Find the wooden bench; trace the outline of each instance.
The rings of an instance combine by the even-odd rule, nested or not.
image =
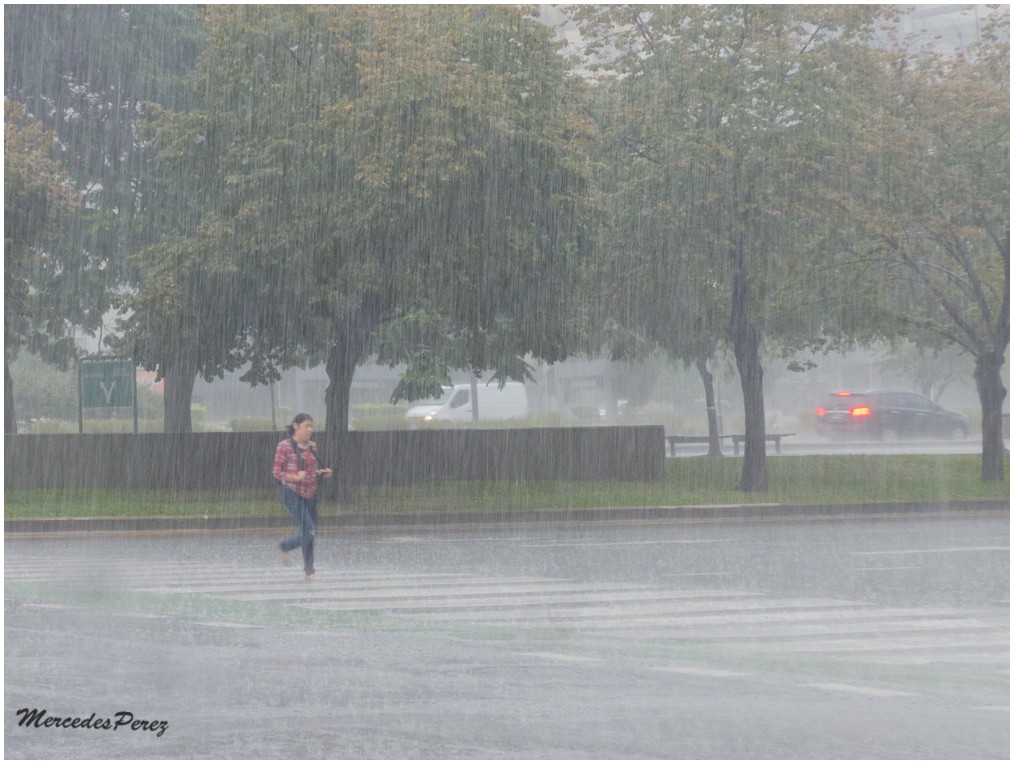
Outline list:
[[[675,456],[675,449],[677,445],[684,444],[706,444],[710,443],[710,436],[704,436],[669,435],[665,438],[668,444],[669,455]],[[731,435],[720,435],[719,438],[731,438]]]
[[[665,439],[668,445],[668,452],[670,456],[675,456],[675,449],[677,445],[686,444],[707,444],[711,441],[709,436],[666,435]],[[777,454],[781,454],[781,438],[791,436],[796,433],[768,433],[765,438],[767,442],[774,442]],[[729,439],[733,441],[735,455],[739,455],[741,443],[745,441],[745,435],[739,434],[717,436],[721,439]]]
[[[796,433],[768,433],[765,437],[766,442],[774,442],[776,449],[776,455],[781,453],[780,447],[782,438],[794,435]],[[734,452],[738,457],[740,443],[745,441],[746,436],[741,434],[727,436],[732,438],[734,446]]]

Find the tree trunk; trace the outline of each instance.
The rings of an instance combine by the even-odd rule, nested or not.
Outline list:
[[[193,433],[191,409],[193,391],[197,373],[184,367],[169,366],[164,373],[164,431],[168,433]]]
[[[981,476],[984,481],[1001,481],[1005,479],[1002,407],[1007,393],[1001,374],[1003,362],[1003,351],[977,355],[974,374],[980,401],[982,420],[982,453]]]
[[[349,314],[344,323],[344,331],[329,349],[325,367],[329,381],[325,394],[326,422],[326,437],[321,456],[327,466],[334,470],[334,479],[324,482],[322,496],[329,498],[341,498],[347,496],[349,487],[353,484],[352,478],[342,466],[353,462],[343,458],[348,448],[350,390],[356,367],[365,359],[369,344],[370,335],[383,319],[379,297],[366,298],[359,309]]]
[[[472,423],[479,423],[478,385],[478,378],[477,373],[473,370],[470,379],[470,398]]]
[[[741,252],[738,259],[732,282],[732,329],[734,353],[742,387],[745,422],[744,458],[739,489],[745,492],[764,492],[768,487],[766,464],[765,419],[763,389],[763,370],[760,357],[760,333],[750,320],[750,305],[746,274],[743,265]]]
[[[5,418],[4,433],[16,433],[17,429],[16,421],[16,415],[14,403],[14,385],[12,376],[10,372],[8,359],[5,354],[5,374],[4,383],[5,405]]]
[[[5,355],[3,361],[3,432],[17,432],[17,418],[14,411],[14,377],[10,375],[10,363],[7,362],[7,356]]]
[[[708,457],[721,457],[722,455],[715,396],[713,375],[708,366],[708,358],[703,356],[696,359],[696,366],[703,382],[705,397],[708,428],[709,446]]]
[[[325,392],[326,430],[329,435],[339,435],[349,430],[349,408],[352,379],[356,368],[361,359],[362,348],[356,347],[350,342],[339,341],[333,344],[329,351],[326,363],[326,370],[329,382]]]
[[[321,457],[325,465],[333,470],[333,478],[321,484],[321,494],[323,498],[338,499],[346,497],[353,482],[348,472],[348,466],[353,461],[343,457],[348,451],[349,409],[352,379],[359,360],[360,351],[353,347],[349,336],[346,341],[335,342],[330,348],[326,362],[326,367],[329,383],[325,391],[326,427],[325,439],[321,446]]]

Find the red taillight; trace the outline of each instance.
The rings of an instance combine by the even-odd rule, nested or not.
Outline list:
[[[822,407],[818,407],[816,410],[816,415],[819,416],[825,416],[826,414],[826,409]]]
[[[851,397],[853,393],[844,391],[840,391],[833,394],[837,397]]]
[[[871,415],[871,408],[864,406],[856,406],[851,409],[850,414],[853,417],[867,417]]]

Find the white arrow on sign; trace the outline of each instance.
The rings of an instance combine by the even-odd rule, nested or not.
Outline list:
[[[107,406],[111,403],[111,397],[115,389],[116,385],[116,381],[110,382],[107,388],[107,383],[103,381],[100,381],[100,386],[104,392]]]

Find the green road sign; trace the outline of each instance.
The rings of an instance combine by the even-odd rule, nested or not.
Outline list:
[[[81,406],[86,409],[103,408],[130,408],[134,407],[135,373],[133,362],[115,359],[85,360],[81,362]]]

